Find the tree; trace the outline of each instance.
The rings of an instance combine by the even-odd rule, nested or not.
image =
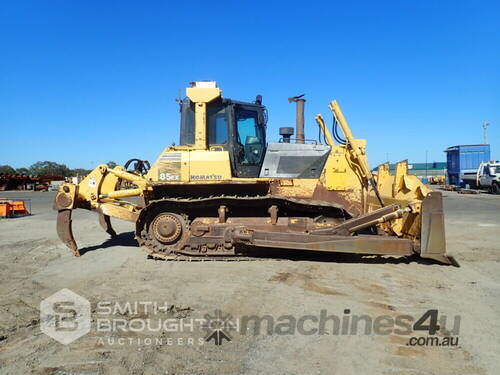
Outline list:
[[[67,177],[70,175],[70,169],[64,164],[59,164],[55,162],[47,161],[38,161],[29,167],[30,174],[37,176],[42,175],[46,175],[50,174],[57,175],[61,175]]]
[[[16,172],[16,170],[12,167],[8,165],[0,165],[0,173],[9,174],[15,174]]]
[[[77,176],[81,177],[85,177],[87,175],[92,171],[90,170],[89,170],[81,168],[71,169],[70,175],[73,177],[77,177]]]
[[[29,173],[29,169],[22,167],[24,168],[18,168],[16,169],[16,173],[21,174],[23,174],[28,175]]]
[[[113,169],[113,168],[117,166],[117,163],[113,161],[109,161],[107,164],[109,168]]]

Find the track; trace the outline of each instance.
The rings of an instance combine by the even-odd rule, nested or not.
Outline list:
[[[339,204],[322,201],[280,197],[268,195],[269,196],[225,196],[190,198],[166,198],[150,201],[142,211],[136,225],[136,237],[139,243],[151,257],[165,260],[188,261],[236,261],[263,260],[268,258],[260,258],[248,257],[244,248],[224,240],[224,235],[208,237],[194,234],[191,225],[196,218],[205,217],[217,217],[219,208],[224,206],[231,215],[237,217],[242,216],[264,222],[270,218],[269,208],[275,206],[282,216],[316,217],[321,216],[343,220],[351,217]]]

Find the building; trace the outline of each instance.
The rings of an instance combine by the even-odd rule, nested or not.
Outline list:
[[[447,153],[447,179],[449,184],[454,185],[459,185],[463,184],[462,176],[466,173],[476,173],[480,163],[490,160],[490,144],[477,144],[475,145],[458,145],[449,147],[443,151]]]

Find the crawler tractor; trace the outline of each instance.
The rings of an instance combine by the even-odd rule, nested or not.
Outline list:
[[[180,144],[165,148],[153,165],[136,160],[137,170],[128,170],[119,166],[111,168],[104,164],[98,166],[77,185],[69,183],[62,185],[55,199],[54,208],[58,210],[57,229],[60,238],[76,257],[80,254],[72,233],[72,209],[80,208],[98,212],[101,226],[112,236],[116,236],[110,221],[111,217],[134,222],[137,242],[153,257],[167,259],[237,259],[248,254],[251,249],[352,253],[403,256],[417,255],[445,264],[457,264],[446,253],[441,193],[430,191],[417,177],[408,175],[407,162],[398,162],[394,176],[390,174],[388,164],[381,165],[375,174],[370,170],[366,154],[366,141],[354,138],[337,101],[332,101],[329,106],[333,116],[333,126],[328,126],[321,115],[316,115],[322,141],[307,141],[304,136],[303,109],[305,100],[300,97],[289,98],[297,105],[297,138],[293,139],[294,127],[280,128],[281,140],[269,143],[266,138],[267,111],[259,94],[254,102],[242,102],[224,98],[215,82],[194,82],[186,90],[186,99],[179,100],[181,113]]]

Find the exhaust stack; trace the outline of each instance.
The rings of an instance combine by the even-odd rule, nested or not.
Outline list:
[[[289,103],[294,102],[296,103],[296,143],[301,144],[305,144],[304,123],[304,104],[306,100],[302,98],[305,94],[297,96],[288,98]]]

